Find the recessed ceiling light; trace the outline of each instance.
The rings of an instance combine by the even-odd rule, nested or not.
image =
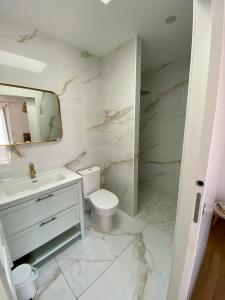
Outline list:
[[[100,0],[102,3],[107,4],[112,0]]]
[[[177,18],[176,16],[168,16],[170,17],[166,18],[166,20],[165,20],[167,24],[171,24],[175,22]]]
[[[18,55],[13,53],[0,50],[0,65],[4,65],[16,68],[22,69],[33,72],[37,73],[41,73],[45,68],[47,65],[46,63],[36,60],[26,57]]]

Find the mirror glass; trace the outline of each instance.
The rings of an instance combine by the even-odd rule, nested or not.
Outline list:
[[[21,87],[0,84],[0,145],[11,145],[28,143],[47,142],[59,140],[62,136],[62,128],[59,98],[55,93],[47,91]]]

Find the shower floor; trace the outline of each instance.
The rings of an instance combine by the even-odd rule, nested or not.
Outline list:
[[[162,193],[158,193],[151,191],[148,185],[141,184],[139,187],[139,208],[138,215],[145,221],[153,225],[162,231],[172,236],[174,235],[175,223],[176,215],[177,199],[172,199],[166,195]]]

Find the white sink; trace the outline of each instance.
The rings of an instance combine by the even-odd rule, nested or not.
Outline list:
[[[16,179],[9,182],[4,182],[0,183],[0,204],[18,199],[45,191],[45,190],[59,186],[64,184],[71,183],[81,178],[81,176],[65,168],[57,169],[45,172],[41,172],[37,174],[36,181],[32,181],[31,178],[27,177]]]
[[[13,183],[9,186],[5,187],[4,191],[7,196],[11,196],[18,195],[18,194],[34,190],[40,189],[40,187],[44,187],[44,186],[52,183],[56,183],[65,179],[65,176],[62,174],[49,174],[51,175],[44,176],[37,179],[37,181],[33,181],[30,179],[23,182]]]

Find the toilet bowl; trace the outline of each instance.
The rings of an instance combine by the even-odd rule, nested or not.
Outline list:
[[[119,199],[116,195],[109,191],[104,189],[100,189],[100,167],[93,167],[91,168],[85,169],[78,172],[82,177],[83,181],[83,191],[85,198],[89,200],[91,207],[91,213],[92,219],[96,225],[97,230],[104,232],[111,230],[112,226],[112,218],[116,211],[119,203]]]
[[[105,232],[111,230],[112,226],[112,217],[115,213],[117,209],[119,202],[118,197],[112,193],[104,189],[101,189],[89,195],[89,199],[91,203],[91,210],[92,218],[96,225],[98,230],[101,231]]]

